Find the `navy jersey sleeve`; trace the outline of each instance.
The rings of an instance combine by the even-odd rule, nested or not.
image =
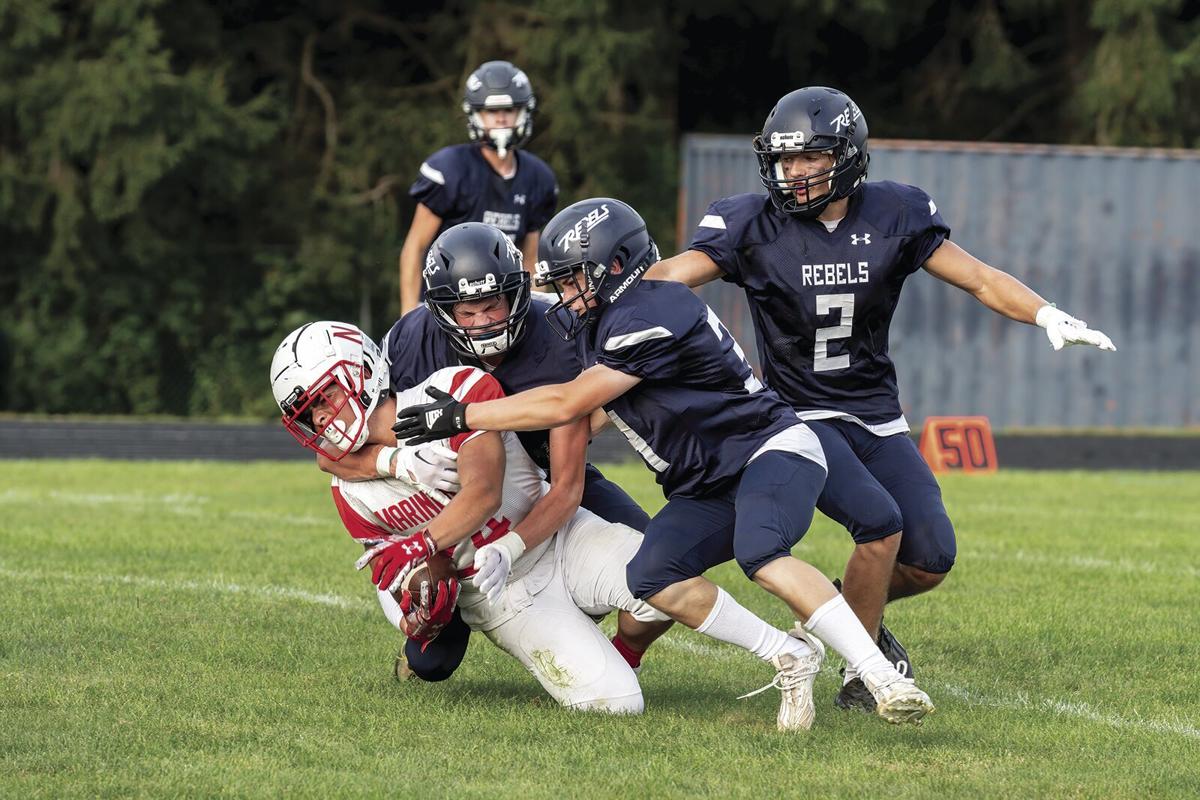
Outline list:
[[[398,320],[385,336],[381,346],[388,364],[391,391],[398,393],[417,385],[436,370],[459,365],[459,360],[452,350],[445,336],[440,333],[427,307],[422,305],[412,310]]]
[[[677,335],[658,321],[646,320],[644,315],[636,311],[629,313],[617,306],[609,309],[602,320],[596,343],[597,355],[596,362],[618,371],[646,380],[658,380],[669,379],[676,375],[679,361],[677,350],[679,343]]]
[[[436,152],[420,165],[418,179],[410,186],[409,195],[427,207],[439,217],[444,218],[455,216],[457,211],[461,213],[459,196],[463,175],[463,167],[456,157],[457,150],[451,146]]]
[[[688,249],[707,254],[722,272],[723,280],[742,285],[742,261],[739,249],[745,244],[744,240],[750,219],[762,206],[762,197],[758,195],[740,195],[716,201],[709,206],[697,227]]]
[[[920,188],[899,184],[895,184],[900,197],[902,210],[899,216],[900,233],[908,240],[903,249],[904,255],[902,267],[905,272],[910,274],[921,268],[931,255],[950,236],[950,229],[943,219],[934,201]]]
[[[539,159],[537,163],[537,192],[528,213],[527,224],[527,231],[533,232],[540,231],[556,213],[559,189],[553,172],[547,164]]]

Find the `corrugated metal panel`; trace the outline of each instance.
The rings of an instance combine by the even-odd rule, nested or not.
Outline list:
[[[1077,347],[1053,354],[1040,330],[1012,323],[983,308],[972,297],[921,272],[908,281],[892,327],[891,348],[899,373],[902,403],[914,424],[932,414],[987,414],[996,427],[1171,427],[1200,425],[1200,201],[1200,152],[1188,151],[887,141],[872,142],[871,180],[889,179],[920,186],[935,199],[957,243],[985,261],[1015,275],[1051,301],[1108,333],[1119,347],[1116,354]],[[680,246],[685,246],[709,202],[734,193],[762,191],[748,137],[690,135],[685,137],[679,230]],[[745,346],[755,339],[741,292],[727,283],[705,287],[704,296]]]

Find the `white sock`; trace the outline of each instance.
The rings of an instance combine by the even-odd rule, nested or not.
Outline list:
[[[804,625],[805,629],[815,635],[844,657],[847,663],[846,676],[848,680],[852,672],[857,677],[870,673],[895,671],[866,631],[857,617],[839,594],[818,608]]]
[[[747,650],[766,661],[782,653],[789,653],[799,656],[809,653],[812,649],[806,642],[789,636],[784,632],[771,626],[743,607],[723,589],[718,587],[717,599],[708,616],[696,631],[721,641],[732,644]]]
[[[851,666],[847,665],[844,670],[843,681],[843,686],[854,680],[859,678],[858,672]]]

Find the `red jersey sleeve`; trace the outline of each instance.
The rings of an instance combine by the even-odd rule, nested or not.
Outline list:
[[[482,402],[500,398],[505,396],[503,388],[493,376],[476,368],[465,368],[454,373],[449,392],[457,401],[465,403]],[[480,431],[471,431],[450,437],[449,446],[455,453],[467,441],[480,433]]]

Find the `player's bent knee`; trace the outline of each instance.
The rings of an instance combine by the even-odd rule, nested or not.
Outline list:
[[[929,572],[919,568],[907,565],[897,565],[913,593],[922,593],[930,591],[940,585],[950,572]]]

